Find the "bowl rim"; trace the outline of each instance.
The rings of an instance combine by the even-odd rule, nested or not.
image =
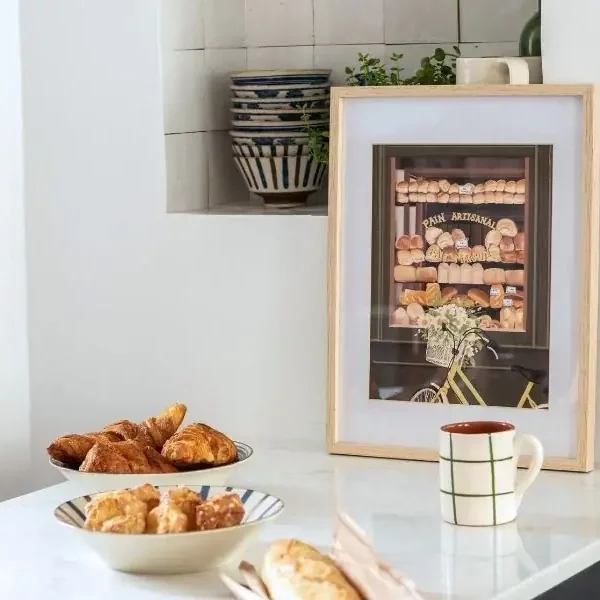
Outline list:
[[[232,102],[238,102],[259,103],[261,102],[269,104],[270,103],[284,103],[307,102],[314,102],[328,100],[331,98],[330,94],[317,94],[304,98],[274,98],[270,97],[266,98],[242,98],[233,96],[230,98]]]
[[[141,477],[148,476],[153,478],[161,476],[170,477],[181,475],[203,473],[212,473],[239,465],[248,461],[254,455],[254,449],[248,444],[244,442],[233,440],[236,447],[239,445],[244,447],[249,451],[248,455],[244,458],[231,463],[214,467],[184,471],[178,471],[174,473],[153,473],[149,474],[137,473],[108,473],[82,472],[75,468],[67,466],[54,458],[49,457],[50,464],[55,468],[61,471],[65,471],[77,473],[90,478],[95,477],[133,477],[131,476]]]
[[[240,91],[244,90],[248,91],[263,90],[273,90],[277,91],[286,90],[309,89],[328,88],[332,87],[330,81],[325,83],[313,84],[299,84],[277,85],[233,85],[229,86],[232,91]]]
[[[254,114],[258,115],[263,114],[302,114],[306,113],[313,114],[321,114],[319,113],[328,114],[329,112],[329,108],[317,108],[295,109],[288,109],[284,108],[276,109],[252,109],[234,108],[230,108],[230,111],[235,114]]]
[[[250,138],[271,137],[278,137],[309,138],[309,135],[302,132],[279,131],[281,132],[271,131],[261,132],[245,130],[238,130],[232,129],[228,131],[232,137],[246,137]]]
[[[231,78],[236,77],[240,78],[247,77],[271,77],[283,75],[331,75],[332,71],[331,69],[297,69],[291,68],[289,69],[274,69],[258,70],[236,71],[229,74]]]
[[[277,511],[271,515],[259,519],[254,521],[219,529],[165,534],[126,534],[88,530],[64,521],[57,516],[57,512],[66,504],[79,500],[89,498],[88,502],[94,497],[101,494],[117,491],[125,491],[120,489],[103,492],[95,492],[92,494],[85,494],[66,500],[54,507],[53,514],[54,518],[60,524],[73,530],[93,535],[98,534],[109,537],[132,539],[145,539],[149,538],[168,539],[179,538],[183,536],[187,536],[205,534],[218,534],[221,532],[231,530],[237,530],[268,522],[281,514],[285,508],[285,502],[278,496],[258,489],[240,487],[239,490],[262,493],[265,497],[270,497],[276,500],[275,504],[279,503],[279,507]],[[184,486],[196,491],[194,488],[210,487],[218,489],[224,492],[236,489],[236,486],[210,485],[205,486],[199,485]],[[180,487],[176,485],[159,485],[154,488],[169,488]]]
[[[306,125],[305,121],[289,121],[285,122],[275,121],[253,121],[235,120],[230,121],[234,127],[241,123],[247,125],[247,128],[255,127],[261,127],[270,128],[270,124],[281,126],[293,127],[298,126],[304,126]],[[311,126],[330,123],[330,119],[316,119],[310,122]]]

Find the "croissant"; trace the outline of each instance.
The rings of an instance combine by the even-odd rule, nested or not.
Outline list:
[[[165,443],[177,430],[181,424],[185,416],[187,409],[185,405],[177,403],[172,405],[157,417],[151,417],[142,422],[139,426],[141,433],[150,443],[154,447],[160,451]]]
[[[110,443],[102,442],[96,443],[89,451],[79,469],[83,472],[123,474],[144,474],[176,472],[175,467],[169,463],[155,450],[132,440],[128,440],[120,442]]]
[[[71,434],[63,436],[55,440],[48,446],[47,451],[50,456],[54,459],[69,465],[79,466],[82,463],[90,449],[98,442],[117,442],[121,440],[120,436],[112,432],[108,431],[103,433]]]
[[[187,467],[195,465],[216,466],[233,462],[237,457],[237,451],[234,442],[222,433],[204,424],[198,423],[192,423],[166,441],[161,454],[176,466]]]

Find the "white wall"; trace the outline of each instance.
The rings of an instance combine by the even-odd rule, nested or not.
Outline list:
[[[173,401],[187,402],[192,418],[209,422],[250,443],[268,435],[280,440],[302,439],[324,447],[326,344],[326,227],[325,218],[166,215],[158,36],[155,0],[88,0],[53,2],[24,0],[22,18],[27,200],[26,204],[31,346],[32,446],[36,486],[57,480],[46,463],[44,448],[53,437],[68,431],[91,430],[118,418],[141,419]]]
[[[27,342],[23,185],[21,90],[21,79],[19,27],[19,0],[3,0],[0,4],[0,359],[0,413],[2,417],[2,430],[0,434],[0,501],[23,490],[23,476],[29,465],[29,406]]]

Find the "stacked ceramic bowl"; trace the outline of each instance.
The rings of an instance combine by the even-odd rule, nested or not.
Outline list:
[[[234,159],[249,189],[269,204],[281,207],[291,207],[305,203],[309,195],[317,191],[322,186],[327,166],[314,159],[310,152],[309,139],[309,128],[313,132],[329,128],[329,114],[330,70],[303,70],[249,71],[232,74],[232,127],[231,131]]]

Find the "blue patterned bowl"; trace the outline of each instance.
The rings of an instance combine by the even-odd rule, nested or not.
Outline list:
[[[282,70],[269,70],[247,71],[231,73],[231,79],[235,86],[269,86],[273,85],[278,86],[292,84],[307,84],[309,85],[327,83],[331,74],[331,70],[325,69],[308,69],[304,70],[288,69]]]
[[[235,130],[229,132],[232,137],[234,143],[238,145],[267,146],[276,146],[303,145],[307,144],[309,139],[308,134],[301,132],[288,132],[279,130],[275,131],[264,131],[260,132]]]
[[[310,109],[324,109],[328,110],[330,105],[330,98],[329,94],[323,94],[310,97],[305,99],[289,100],[277,98],[232,98],[232,106],[237,109],[271,110],[272,109],[287,110]]]
[[[294,110],[272,109],[231,109],[232,114],[234,119],[241,121],[266,122],[286,122],[301,121],[305,118],[310,121],[328,120],[329,114],[329,110],[313,109],[298,109]]]
[[[330,83],[312,85],[302,84],[294,84],[278,86],[238,86],[234,85],[230,86],[234,96],[241,98],[254,98],[258,99],[271,98],[288,99],[309,98],[313,96],[321,96],[329,92],[330,87]]]
[[[267,493],[250,489],[203,485],[189,487],[206,499],[225,492],[233,492],[238,494],[244,506],[245,514],[242,523],[236,526],[212,530],[170,534],[124,534],[93,531],[82,528],[85,521],[85,507],[96,495],[89,495],[78,497],[62,504],[55,509],[54,514],[59,523],[65,526],[104,561],[110,568],[120,571],[135,573],[161,574],[189,573],[219,568],[230,561],[238,560],[263,526],[280,515],[284,507],[281,499]],[[157,486],[161,495],[177,486]]]
[[[261,145],[239,144],[233,143],[232,148],[234,152],[234,156],[255,158],[268,157],[297,156],[309,154],[310,148],[308,144],[308,139],[303,144],[275,145]]]
[[[233,128],[239,130],[244,130],[256,132],[262,132],[274,130],[303,132],[306,127],[306,123],[300,120],[296,121],[254,121],[234,120],[232,123]],[[311,121],[311,127],[318,129],[324,129],[328,127],[329,123],[329,119],[318,119]]]

